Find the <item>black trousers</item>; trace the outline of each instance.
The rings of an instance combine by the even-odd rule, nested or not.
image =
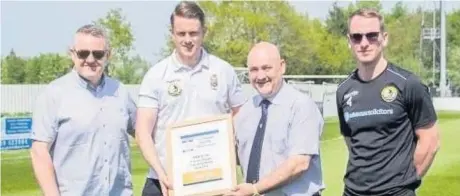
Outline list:
[[[414,187],[409,186],[407,187],[401,187],[393,188],[393,189],[377,193],[373,192],[360,192],[354,191],[346,187],[345,188],[343,194],[343,196],[416,196],[416,192]]]
[[[160,184],[159,180],[155,179],[147,178],[144,185],[142,193],[142,196],[162,196],[162,193]]]

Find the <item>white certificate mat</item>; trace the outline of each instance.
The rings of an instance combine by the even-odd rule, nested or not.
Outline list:
[[[232,117],[231,115],[224,115],[210,118],[184,122],[170,127],[167,132],[168,177],[172,182],[174,190],[170,191],[170,195],[180,196],[191,195],[216,195],[225,193],[236,185],[236,163]]]

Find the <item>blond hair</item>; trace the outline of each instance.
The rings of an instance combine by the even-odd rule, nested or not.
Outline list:
[[[384,18],[376,9],[370,8],[361,8],[351,14],[348,19],[348,30],[349,32],[350,25],[352,18],[356,16],[360,16],[368,18],[377,18],[379,21],[380,25],[380,29],[383,33],[385,31]]]

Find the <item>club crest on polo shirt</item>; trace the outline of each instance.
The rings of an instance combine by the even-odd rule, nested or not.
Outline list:
[[[178,80],[174,80],[169,82],[167,83],[169,83],[168,88],[168,94],[172,96],[177,96],[181,94],[182,90],[181,86],[180,85],[180,81]]]
[[[382,89],[381,94],[381,98],[386,102],[391,102],[395,100],[398,94],[398,89],[393,85],[387,85]]]
[[[217,90],[218,84],[218,79],[216,74],[212,74],[210,77],[210,83],[211,87],[213,90]]]

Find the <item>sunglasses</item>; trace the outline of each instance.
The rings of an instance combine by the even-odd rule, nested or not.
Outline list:
[[[106,52],[105,50],[73,50],[77,55],[78,58],[81,59],[86,59],[88,58],[91,53],[92,55],[96,60],[100,60],[101,59],[105,56]]]
[[[357,33],[349,34],[349,36],[352,42],[357,43],[361,43],[362,40],[364,36],[365,36],[368,41],[374,43],[378,41],[379,36],[380,32],[368,32],[370,33],[366,33],[360,34],[362,33]]]

